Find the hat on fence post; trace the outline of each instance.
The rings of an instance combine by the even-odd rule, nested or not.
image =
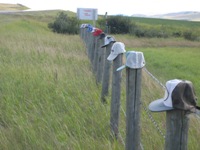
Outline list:
[[[190,81],[177,79],[173,79],[166,82],[166,86],[165,93],[164,97],[160,99],[154,101],[149,104],[149,110],[153,111],[154,112],[158,112],[176,109],[178,109],[192,112],[196,112],[196,109],[199,109],[199,107],[195,105],[197,105],[197,97],[195,96],[195,92],[193,86],[193,85]]]
[[[124,43],[120,42],[115,42],[112,46],[111,48],[111,52],[109,56],[108,55],[107,60],[112,61],[116,58],[119,54],[124,53],[126,52]]]
[[[145,65],[145,61],[144,56],[142,52],[133,51],[129,51],[127,52],[126,53],[126,64],[118,68],[117,71],[119,71],[127,67],[129,68],[136,69],[143,68]]]
[[[100,47],[103,48],[107,46],[112,42],[116,42],[114,38],[108,35],[106,37],[105,35],[104,41],[104,45]]]
[[[106,34],[103,32],[99,35],[99,39],[101,39],[105,38]]]
[[[87,32],[94,32],[92,31],[96,28],[91,25],[89,23],[87,27]]]
[[[98,28],[94,28],[92,32],[93,36],[99,36],[103,31],[102,30]]]
[[[89,24],[81,24],[80,28],[86,28],[88,25]]]

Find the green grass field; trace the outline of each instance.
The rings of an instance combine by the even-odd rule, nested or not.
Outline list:
[[[56,12],[48,13],[43,12],[33,13],[29,12],[24,14],[19,13],[17,14],[4,15],[0,14],[0,108],[0,149],[7,150],[31,150],[35,149],[42,150],[99,150],[121,150],[125,148],[122,142],[113,140],[110,131],[110,127],[109,123],[110,119],[110,94],[107,99],[109,104],[103,105],[100,100],[101,87],[97,86],[91,69],[91,65],[87,55],[85,46],[79,35],[62,35],[53,33],[48,29],[47,25],[55,16]],[[174,78],[181,78],[190,80],[194,83],[197,95],[200,95],[198,77],[200,73],[198,69],[199,61],[199,42],[193,42],[180,39],[140,39],[123,35],[115,35],[116,39],[125,43],[127,50],[134,50],[143,51],[147,64],[146,66],[164,85],[167,80]],[[141,125],[141,142],[145,150],[161,150],[164,146],[164,138],[160,135],[148,116],[145,110],[142,108]],[[157,83],[144,72],[142,82],[143,89],[142,96],[143,106],[147,107],[150,102],[163,96],[163,91]],[[191,115],[191,121],[188,140],[188,149],[195,150],[200,147],[199,138],[199,130],[200,120]],[[165,113],[153,113],[152,115],[162,132],[165,133]],[[120,130],[123,139],[125,140],[125,116],[121,111]],[[125,108],[125,87],[123,84],[122,95],[122,108]],[[125,78],[122,79],[124,84]]]

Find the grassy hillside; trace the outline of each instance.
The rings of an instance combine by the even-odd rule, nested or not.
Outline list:
[[[29,9],[29,8],[21,4],[12,4],[0,3],[0,11],[3,11],[1,10],[6,11],[10,11],[23,10]]]
[[[123,140],[125,140],[125,114],[121,111],[120,131],[123,141],[117,141],[113,140],[110,132],[109,118],[110,108],[110,94],[107,99],[109,104],[103,105],[100,100],[101,87],[96,85],[94,77],[91,70],[90,63],[86,54],[86,49],[84,44],[78,35],[62,35],[53,33],[48,29],[47,24],[53,20],[57,12],[26,12],[28,13],[6,14],[0,14],[0,107],[0,149],[7,150],[36,149],[47,150],[45,149],[72,150],[120,150],[124,149]],[[195,58],[193,52],[198,53],[199,43],[186,41],[182,39],[143,39],[139,39],[125,35],[115,35],[116,39],[125,43],[127,50],[139,50],[143,51],[147,62],[148,69],[154,73],[163,83],[181,72],[185,75],[184,77],[190,79],[187,70],[192,71],[197,68],[189,66],[194,63],[198,66],[198,55]],[[141,142],[145,150],[161,150],[164,146],[164,139],[157,130],[143,107],[146,108],[151,101],[163,96],[163,91],[155,81],[144,72],[142,80],[143,84],[142,101],[143,99],[141,126]],[[200,148],[199,137],[199,129],[200,121],[191,114],[191,122],[189,136],[189,149],[194,150]],[[165,134],[165,113],[155,113],[151,114],[156,121],[161,131]],[[122,110],[125,110],[125,78],[123,78],[122,95]],[[180,67],[186,60],[188,60],[187,69],[181,68],[176,72],[174,67]],[[198,87],[198,78],[199,72],[193,75],[195,79],[195,87]],[[181,54],[192,57],[171,57],[174,51],[176,55]],[[169,56],[171,61],[166,60]],[[164,68],[166,62],[169,64]],[[169,76],[165,76],[167,71]],[[172,69],[173,73],[169,73]],[[184,51],[181,50],[184,46]]]
[[[164,25],[174,27],[180,27],[189,28],[187,29],[192,28],[199,28],[200,22],[185,21],[183,20],[164,19],[152,18],[146,18],[136,17],[132,17],[132,20],[139,23],[150,25]]]
[[[181,20],[196,21],[200,21],[200,12],[192,11],[182,11],[184,12],[170,13],[166,14],[158,15],[153,16],[153,17],[166,19]]]
[[[131,39],[131,36],[125,35],[121,36],[117,35],[115,35],[116,38],[121,41],[125,43],[127,51],[128,50],[135,50],[144,52],[145,57],[147,61],[147,65],[148,67],[155,75],[158,78],[164,83],[168,80],[175,78],[186,79],[192,81],[194,84],[196,89],[196,93],[199,98],[200,96],[200,83],[198,80],[198,76],[200,75],[199,69],[200,70],[199,62],[198,58],[200,57],[200,42],[189,41],[187,40],[176,38],[171,38],[167,39],[161,38],[150,38],[152,39],[144,38],[141,39],[137,38]],[[200,106],[200,101],[199,104]]]
[[[111,145],[109,141],[109,130],[108,117],[106,109],[99,101],[99,90],[96,85],[92,74],[90,71],[90,67],[87,56],[85,54],[85,47],[78,35],[72,36],[54,34],[47,28],[47,24],[25,16],[17,15],[13,19],[7,16],[1,16],[0,33],[0,53],[1,61],[0,65],[1,71],[0,76],[1,88],[0,95],[1,99],[0,104],[1,108],[0,112],[0,149],[52,149],[109,149]],[[96,118],[96,114],[102,115]]]
[[[133,17],[131,19],[132,21],[136,26],[137,27],[133,28],[133,32],[135,29],[135,35],[139,36],[140,37],[161,37],[165,38],[180,37],[190,40],[195,41],[193,40],[200,41],[200,30],[199,25],[200,27],[200,22],[195,22],[179,20],[173,20],[150,18],[145,18]]]

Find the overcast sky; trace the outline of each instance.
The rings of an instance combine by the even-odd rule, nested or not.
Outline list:
[[[138,14],[142,14],[149,15],[160,14],[176,12],[185,11],[200,11],[199,1],[197,0],[131,0],[121,0],[123,1],[117,0],[0,0],[0,3],[7,3],[18,4],[16,3],[22,4],[34,10],[47,10],[56,9],[69,10],[75,12],[77,11],[77,8],[93,8],[98,9],[98,14],[105,14],[106,11],[109,15],[122,14],[127,15]]]

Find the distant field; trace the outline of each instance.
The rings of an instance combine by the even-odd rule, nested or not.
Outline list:
[[[192,28],[199,28],[200,24],[200,22],[196,22],[188,21],[180,20],[166,19],[150,18],[134,17],[133,16],[132,20],[138,22],[136,23],[141,23],[151,25],[160,25],[172,27],[177,27]]]
[[[12,11],[21,10],[25,10],[29,8],[25,6],[20,4],[8,4],[0,3],[0,11]]]

